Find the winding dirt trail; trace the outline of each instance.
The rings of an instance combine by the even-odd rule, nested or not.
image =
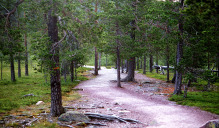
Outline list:
[[[128,124],[116,122],[109,123],[104,127],[119,128],[173,128],[198,128],[200,127],[209,120],[219,118],[218,115],[215,115],[208,112],[202,111],[198,108],[185,106],[177,105],[173,102],[167,100],[165,96],[152,95],[151,93],[146,93],[142,92],[137,83],[127,82],[122,83],[123,88],[117,88],[115,82],[112,82],[112,80],[116,80],[116,69],[101,69],[97,77],[81,83],[76,87],[84,90],[79,92],[83,96],[81,100],[73,104],[68,104],[74,106],[81,107],[80,111],[87,112],[92,112],[112,115],[116,115],[122,117],[135,119],[140,121],[145,124]],[[136,74],[135,78],[139,80],[148,80],[153,81],[153,79],[148,78],[145,76],[140,74]],[[126,74],[122,74],[122,78],[125,77]]]

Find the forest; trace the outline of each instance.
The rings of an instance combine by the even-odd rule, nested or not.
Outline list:
[[[195,106],[200,109],[200,113],[197,112],[196,116],[200,116],[201,111],[209,111],[211,115],[206,115],[202,121],[189,125],[191,127],[203,124],[208,120],[219,119],[219,63],[218,2],[214,0],[105,0],[1,0],[0,5],[0,68],[1,72],[0,87],[0,126],[7,127],[25,126],[42,127],[74,127],[74,125],[57,123],[53,117],[60,117],[69,109],[77,110],[75,107],[79,100],[84,101],[83,95],[88,95],[89,103],[94,104],[98,104],[95,109],[102,111],[102,115],[92,111],[83,115],[91,118],[118,121],[128,125],[123,127],[132,127],[126,123],[137,124],[137,127],[163,126],[158,120],[154,118],[156,123],[152,123],[148,120],[142,120],[143,114],[133,118],[129,109],[130,105],[134,111],[138,107],[125,102],[125,98],[115,105],[121,105],[127,107],[121,110],[116,114],[127,113],[127,118],[123,118],[118,116],[107,115],[101,110],[109,104],[100,105],[101,100],[105,100],[110,103],[107,98],[111,99],[120,97],[117,93],[123,95],[123,90],[143,90],[143,96],[156,98],[153,102],[158,103],[157,95],[166,97],[165,102],[175,102],[180,105]],[[85,127],[92,125],[97,125],[105,127],[119,127],[117,122],[111,123],[106,125],[101,122],[95,123],[93,121],[78,121],[76,127],[80,126]],[[44,113],[49,113],[45,120],[43,117],[29,119],[28,116],[36,114],[42,114],[35,104],[39,101],[43,101]],[[14,123],[10,117],[17,118],[19,114],[30,120],[25,122],[18,122]],[[111,86],[116,87],[113,95],[103,98],[107,93],[113,93]],[[29,114],[27,108],[31,106],[34,112]],[[134,97],[138,94],[132,93],[126,97]],[[164,126],[169,127],[171,122],[166,121]],[[98,96],[100,100],[89,101]],[[178,124],[173,124],[180,126],[185,124],[185,121]],[[188,118],[195,118],[189,115],[190,112],[185,110],[188,114]],[[69,106],[71,100],[76,103],[71,106]],[[103,95],[97,95],[102,90]],[[145,101],[140,104],[148,103],[150,101]],[[219,120],[215,126],[219,126]],[[177,113],[172,112],[171,114],[177,115]],[[109,90],[105,94],[104,90]],[[87,85],[91,85],[88,89]]]

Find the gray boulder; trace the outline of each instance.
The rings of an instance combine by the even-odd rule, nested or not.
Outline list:
[[[90,119],[88,117],[81,113],[74,111],[69,111],[65,113],[64,113],[58,117],[59,122],[60,121],[64,121],[68,122],[72,121],[79,122],[85,122],[86,123],[90,121]]]
[[[217,120],[211,120],[209,121],[201,127],[199,128],[219,128],[219,119],[215,119]]]

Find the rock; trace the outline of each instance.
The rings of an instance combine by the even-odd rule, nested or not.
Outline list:
[[[38,105],[46,104],[42,101],[39,101],[35,104]]]
[[[144,82],[141,83],[143,84],[150,84],[152,82],[148,81],[144,81]]]
[[[104,106],[100,105],[98,106],[96,107],[98,108],[104,108]]]
[[[58,117],[59,122],[60,121],[64,121],[68,122],[72,121],[79,122],[89,122],[90,120],[88,117],[81,113],[74,111],[69,111],[65,113]]]
[[[129,113],[131,111],[121,110],[123,111],[118,111],[120,115],[121,114]]]
[[[28,95],[24,95],[23,97],[34,96],[36,95],[33,94],[26,94]]]
[[[114,102],[114,105],[118,105],[120,104],[116,102],[115,104]]]
[[[219,119],[215,119],[217,120],[211,120],[209,121],[201,127],[199,128],[219,128]]]

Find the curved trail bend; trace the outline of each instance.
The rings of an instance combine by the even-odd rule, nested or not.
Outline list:
[[[84,97],[77,103],[72,104],[72,106],[75,106],[94,107],[95,105],[95,109],[84,109],[79,111],[88,112],[92,112],[112,115],[113,114],[125,118],[129,118],[139,120],[147,125],[137,124],[130,124],[120,123],[116,122],[108,123],[106,127],[119,128],[155,128],[198,128],[208,121],[219,117],[215,115],[208,112],[202,111],[198,108],[185,106],[177,105],[173,102],[167,100],[165,96],[152,95],[149,93],[144,93],[140,92],[136,83],[128,82],[122,82],[122,88],[116,88],[116,82],[112,82],[112,80],[116,80],[116,69],[106,69],[102,68],[102,70],[99,70],[99,75],[95,78],[83,82],[78,85],[77,88],[81,88],[85,91],[80,91],[80,94]],[[140,74],[136,74],[135,78],[139,80],[146,80],[150,79],[145,76]],[[125,77],[126,74],[122,74],[122,78]]]

